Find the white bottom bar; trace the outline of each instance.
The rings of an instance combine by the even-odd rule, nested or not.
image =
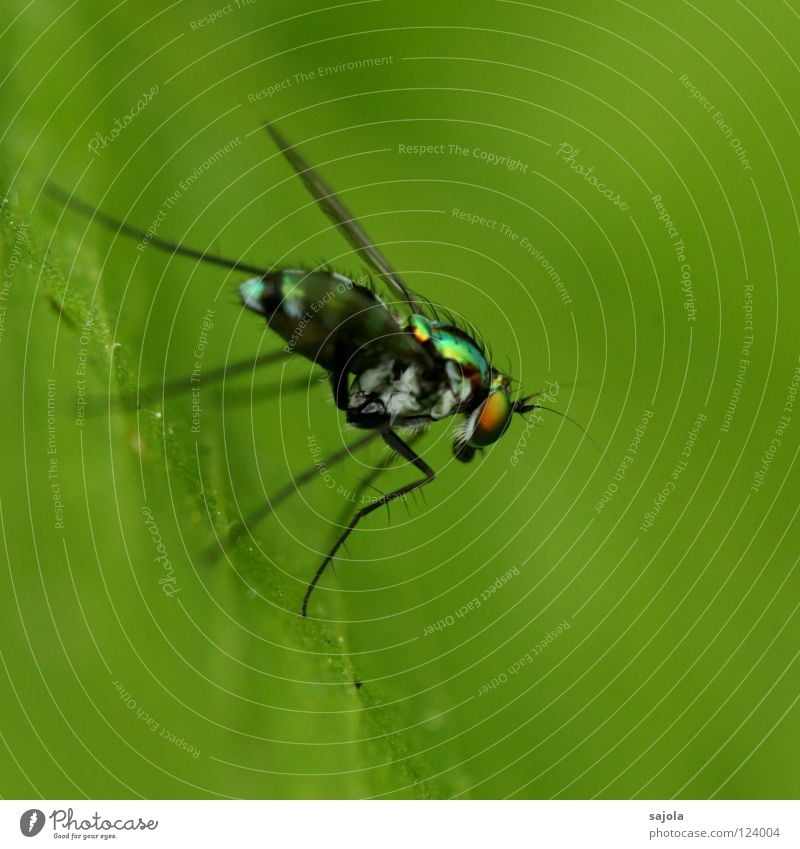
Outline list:
[[[793,801],[690,801],[686,802],[634,801],[437,801],[433,802],[397,801],[338,802],[328,801],[0,801],[0,846],[32,846],[45,842],[161,847],[221,845],[232,847],[301,845],[332,849],[353,849],[367,841],[387,849],[436,846],[481,847],[613,847],[619,849],[653,846],[676,847],[797,847],[800,843],[800,803]]]

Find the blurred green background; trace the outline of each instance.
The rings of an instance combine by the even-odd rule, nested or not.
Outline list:
[[[0,295],[2,610],[0,793],[6,797],[422,797],[615,798],[796,797],[798,729],[798,354],[800,7],[797,3],[493,2],[462,4],[376,0],[318,7],[291,2],[57,2],[4,3],[2,25],[2,275]],[[448,424],[432,429],[420,445],[440,476],[422,497],[370,516],[323,580],[306,622],[297,616],[304,589],[349,505],[348,494],[385,453],[375,446],[320,475],[216,563],[202,556],[218,536],[324,454],[354,439],[314,375],[303,392],[283,391],[311,371],[302,359],[229,378],[222,393],[202,379],[198,414],[189,395],[128,405],[136,389],[191,375],[200,348],[202,373],[279,347],[255,315],[241,313],[234,290],[245,276],[145,249],[65,210],[41,193],[47,179],[159,235],[267,266],[325,261],[351,274],[364,268],[312,203],[259,124],[274,119],[339,190],[411,286],[473,321],[528,393],[559,384],[550,404],[585,425],[603,456],[568,421],[548,413],[527,430],[523,422],[471,466],[452,461]],[[397,461],[378,486],[385,491],[410,477]]]

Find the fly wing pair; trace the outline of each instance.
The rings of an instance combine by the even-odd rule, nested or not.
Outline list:
[[[281,149],[293,168],[317,203],[356,251],[377,273],[391,292],[414,313],[421,313],[420,305],[414,294],[410,291],[334,192],[273,125],[265,124],[266,130]],[[301,609],[302,615],[306,616],[310,597],[321,577],[341,546],[362,519],[375,510],[431,482],[435,476],[433,469],[406,443],[387,426],[379,432],[390,449],[414,465],[423,476],[389,493],[384,494],[355,513],[315,573],[307,588]],[[431,357],[411,333],[401,332],[376,341],[398,360],[413,360],[431,366]]]
[[[296,149],[272,123],[265,123],[265,129],[276,143],[320,208],[330,219],[365,262],[371,266],[397,298],[408,305],[412,312],[421,312],[420,305],[416,297],[404,283],[343,203],[322,178],[303,158]]]
[[[373,269],[396,300],[406,305],[412,313],[422,313],[422,308],[418,297],[410,290],[334,191],[286,138],[275,125],[268,122],[264,125],[267,132],[280,149],[317,204],[362,259]],[[375,341],[400,360],[421,362],[428,367],[432,365],[430,356],[411,334],[400,332]]]
[[[274,126],[267,124],[266,128],[318,204],[357,252],[377,273],[393,296],[413,313],[421,313],[420,301],[406,286],[336,195]],[[302,605],[302,616],[306,615],[309,598],[325,570],[349,535],[363,518],[375,510],[431,482],[436,475],[432,468],[387,425],[379,430],[370,430],[358,440],[325,459],[325,464],[332,464],[344,459],[353,450],[380,436],[390,449],[412,464],[422,473],[421,477],[375,499],[355,513],[317,570],[307,588]],[[197,250],[162,238],[149,232],[113,218],[54,185],[48,183],[47,192],[66,206],[114,231],[136,238],[163,251],[263,277],[269,274],[267,270],[203,250]],[[385,353],[399,361],[423,363],[426,367],[433,364],[433,359],[412,334],[398,327],[396,331],[372,339]],[[234,529],[233,538],[267,515],[298,486],[318,476],[319,461],[299,476],[270,502]],[[214,376],[223,377],[230,370],[230,365]],[[216,556],[227,547],[222,543],[215,550]],[[183,392],[188,386],[187,382],[175,387]],[[385,306],[376,302],[374,309],[386,310]]]

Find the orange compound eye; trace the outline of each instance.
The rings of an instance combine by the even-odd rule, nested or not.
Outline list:
[[[469,439],[469,445],[476,447],[482,447],[492,444],[504,433],[510,423],[513,407],[508,393],[503,387],[492,391],[476,412],[474,429]]]

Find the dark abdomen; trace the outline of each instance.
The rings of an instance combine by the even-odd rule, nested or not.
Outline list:
[[[298,353],[331,371],[345,364],[348,372],[357,373],[375,364],[383,355],[398,358],[413,357],[417,346],[410,334],[401,327],[385,305],[371,289],[354,283],[341,275],[327,271],[280,270],[248,281],[239,288],[244,306],[265,316],[269,327],[283,338],[289,351]]]

